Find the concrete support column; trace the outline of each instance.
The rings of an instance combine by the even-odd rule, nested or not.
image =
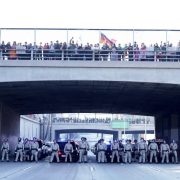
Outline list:
[[[156,116],[155,121],[155,126],[156,138],[159,139],[164,139],[168,141],[169,142],[173,139],[177,141],[179,141],[180,135],[180,127],[179,118],[180,116],[176,114],[173,114],[169,115],[160,115]]]
[[[122,139],[122,131],[120,129],[118,132],[118,138],[119,140]]]
[[[117,131],[113,133],[113,140],[117,140],[119,137],[119,131]]]
[[[2,103],[0,103],[0,134],[1,140],[0,138],[1,144],[4,138],[8,138],[9,139],[10,147],[13,153],[15,145],[17,143],[17,139],[20,135],[20,115],[11,108],[7,106]]]
[[[2,114],[3,106],[3,105],[0,101],[0,145],[2,142],[2,133],[1,131],[2,127],[2,120],[3,116]]]
[[[180,132],[180,126],[179,128],[180,125],[179,120],[179,116],[175,114],[171,115],[171,130],[170,128],[171,134],[171,141],[173,139],[177,141],[179,140]]]
[[[55,126],[57,125],[52,125],[52,138],[57,140],[55,135],[55,131],[56,127]]]

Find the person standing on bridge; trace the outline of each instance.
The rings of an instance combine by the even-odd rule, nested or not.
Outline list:
[[[112,153],[111,162],[112,164],[114,162],[114,158],[116,154],[117,161],[119,164],[119,142],[118,144],[117,140],[114,140],[112,144],[111,145],[111,149]]]
[[[158,163],[157,156],[157,152],[159,152],[157,143],[155,141],[154,139],[150,144],[148,148],[150,152],[150,163],[152,163],[153,156],[155,158],[155,162]]]
[[[170,149],[172,154],[172,162],[174,163],[178,163],[177,151],[178,147],[177,143],[175,141],[174,139],[170,145]]]
[[[112,51],[110,55],[110,61],[118,61],[118,54],[115,47],[114,48],[113,46]]]
[[[138,151],[140,155],[139,158],[139,163],[145,163],[146,161],[147,146],[147,145],[143,138],[141,138],[140,142],[138,144]]]
[[[66,156],[65,157],[65,161],[66,163],[69,155],[70,162],[72,162],[72,159],[73,147],[71,143],[71,140],[67,140],[69,141],[65,144],[64,151]]]
[[[6,161],[9,162],[9,145],[8,140],[9,139],[5,138],[1,148],[2,154],[2,161],[3,163],[4,159],[6,155]]]
[[[17,144],[15,149],[16,153],[15,163],[16,161],[17,163],[19,156],[20,158],[21,163],[23,161],[23,157],[24,145],[22,142],[22,140],[19,136],[18,140],[18,144]]]
[[[87,142],[85,137],[83,137],[82,136],[81,141],[79,144],[79,163],[83,162],[87,163],[87,152],[89,149],[89,144]]]
[[[105,161],[105,153],[107,149],[107,145],[104,143],[104,139],[101,139],[99,143],[97,145],[98,159],[98,163],[102,163],[100,162],[104,163]]]
[[[35,161],[38,162],[38,153],[39,145],[36,138],[34,136],[33,141],[31,144],[31,160],[32,162],[34,157],[35,157]]]
[[[57,140],[53,140],[53,143],[51,147],[52,151],[50,159],[50,163],[52,163],[55,155],[57,162],[58,164],[59,162],[59,155],[58,154],[59,150],[59,146],[56,141]]]
[[[164,140],[160,147],[160,151],[162,159],[161,164],[162,162],[163,164],[166,157],[166,162],[169,163],[169,156],[170,150],[169,146],[166,142],[165,140]]]
[[[129,162],[130,165],[132,161],[132,145],[130,140],[127,140],[125,146],[124,147],[125,159],[125,163]]]

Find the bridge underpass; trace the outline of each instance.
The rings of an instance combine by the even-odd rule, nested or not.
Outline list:
[[[1,136],[8,136],[13,143],[15,138],[19,133],[19,114],[47,113],[107,113],[120,113],[146,115],[156,116],[156,134],[157,138],[162,138],[179,140],[180,136],[179,130],[180,128],[179,118],[180,106],[180,90],[179,71],[180,65],[177,63],[170,63],[165,65],[161,63],[154,63],[150,64],[141,62],[141,64],[126,62],[100,62],[98,63],[80,62],[74,67],[72,62],[65,63],[57,62],[51,66],[49,62],[37,63],[39,62],[1,62],[0,70],[0,89],[1,111],[0,115],[1,123]]]
[[[113,139],[118,139],[119,135],[119,132],[116,130],[109,130],[93,129],[65,129],[61,130],[55,130],[55,139],[59,139],[61,134],[65,134],[78,133],[92,133],[101,134],[101,138],[103,138],[103,135],[107,134],[109,135],[113,135]]]
[[[150,124],[131,124],[125,120],[120,121],[118,120],[114,120],[112,117],[112,121],[108,123],[78,123],[68,122],[70,123],[62,122],[58,122],[54,121],[51,125],[51,137],[54,138],[58,139],[59,137],[58,133],[59,134],[65,134],[67,135],[66,138],[70,136],[67,134],[80,133],[92,133],[101,134],[101,137],[99,137],[99,140],[102,136],[103,138],[103,134],[109,134],[113,135],[113,139],[120,139],[125,138],[124,135],[136,135],[136,138],[143,134],[149,134],[153,135],[154,133],[154,123]]]

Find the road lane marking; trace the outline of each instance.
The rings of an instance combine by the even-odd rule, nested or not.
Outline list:
[[[157,168],[150,167],[150,169],[160,172],[161,170]]]
[[[17,170],[9,174],[2,177],[0,177],[0,179],[5,179],[13,175],[23,171],[26,171],[32,168],[34,166],[29,166],[29,167],[22,169]]]
[[[92,173],[94,171],[94,167],[91,166],[90,169]]]
[[[32,168],[32,166],[28,167],[22,170],[25,171]]]
[[[94,174],[95,168],[92,166],[88,167],[90,168],[91,176],[91,180],[96,180],[94,176]]]

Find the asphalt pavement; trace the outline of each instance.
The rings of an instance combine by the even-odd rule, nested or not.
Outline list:
[[[22,162],[24,163],[16,162],[18,163],[12,162],[0,162],[0,179],[13,180],[121,180],[119,179],[128,180],[176,180],[180,179],[180,164],[147,164],[143,165],[141,164],[130,164],[102,163],[100,164],[96,163],[94,157],[89,158],[89,163],[58,163],[60,164],[54,163],[49,164],[48,160],[44,160],[37,163],[33,162],[32,163],[28,162]]]

